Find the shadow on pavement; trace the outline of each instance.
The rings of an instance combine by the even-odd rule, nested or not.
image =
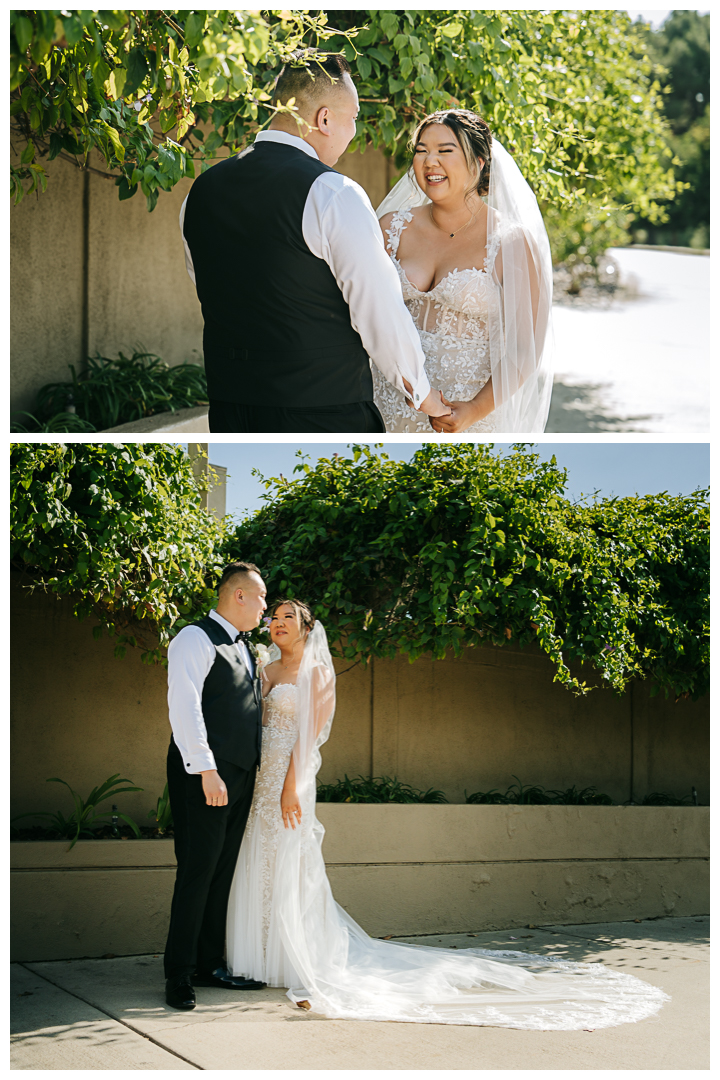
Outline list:
[[[545,433],[641,432],[652,430],[646,424],[654,418],[651,414],[621,418],[613,415],[603,403],[611,384],[587,384],[571,385],[555,380],[549,416]]]

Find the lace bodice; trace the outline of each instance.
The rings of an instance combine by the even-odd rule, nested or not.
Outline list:
[[[263,729],[270,728],[280,731],[292,731],[296,736],[297,732],[297,723],[295,713],[295,704],[297,692],[297,685],[288,683],[278,683],[272,687],[264,697],[263,714]]]
[[[280,806],[280,797],[298,732],[298,727],[295,712],[298,687],[293,684],[282,683],[273,686],[264,698],[263,713],[263,732],[261,765],[257,775],[254,796],[248,826],[255,816],[261,815],[271,829],[283,828]]]
[[[431,386],[442,390],[447,400],[470,400],[483,388],[491,373],[488,326],[489,313],[499,306],[498,286],[491,273],[497,249],[488,251],[481,267],[452,270],[427,292],[420,290],[409,280],[397,255],[401,234],[413,217],[412,210],[397,211],[391,220],[387,249],[400,278],[404,299],[420,337],[425,357],[425,367]],[[390,432],[426,432],[430,429],[427,417],[406,405],[400,392],[373,366],[376,403]],[[472,432],[487,432],[495,430],[492,414],[468,428]]]

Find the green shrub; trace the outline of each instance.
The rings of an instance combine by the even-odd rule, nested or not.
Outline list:
[[[12,433],[68,433],[79,432],[88,433],[95,432],[95,427],[76,414],[66,411],[58,413],[43,421],[27,411],[21,411],[12,413],[10,429]]]
[[[30,585],[72,597],[77,615],[93,614],[122,642],[143,644],[146,660],[162,660],[171,635],[209,610],[223,564],[246,557],[262,567],[270,597],[291,595],[306,598],[325,627],[334,654],[356,664],[374,657],[442,658],[476,646],[537,646],[552,662],[556,680],[581,695],[603,683],[622,694],[633,679],[652,679],[653,690],[697,699],[707,691],[709,675],[709,511],[707,490],[676,497],[663,494],[573,502],[565,496],[566,471],[519,444],[508,455],[495,454],[491,443],[424,444],[409,462],[395,462],[361,444],[347,457],[323,458],[313,467],[301,461],[298,479],[265,479],[268,505],[236,526],[228,517],[221,523],[201,507],[199,486],[180,447],[166,443],[19,444],[11,448],[11,561]]]
[[[664,792],[654,792],[645,796],[642,801],[641,805],[646,806],[681,806],[692,805],[694,800],[693,794],[679,799],[675,796]]]
[[[338,780],[333,784],[317,784],[317,802],[353,803],[448,803],[443,792],[431,788],[424,792],[402,783],[396,778],[385,777],[358,777],[350,780],[346,774],[343,780]]]
[[[211,608],[216,600],[214,585],[222,570],[224,525],[200,505],[202,481],[195,478],[192,465],[180,445],[170,443],[127,442],[117,443],[16,444],[11,450],[12,517],[11,562],[24,571],[24,585],[69,598],[76,617],[94,616],[98,621],[92,632],[101,638],[104,627],[116,640],[116,656],[124,655],[126,646],[141,646],[145,663],[164,660],[164,650],[174,632]]]
[[[487,792],[479,792],[466,796],[466,803],[473,804],[508,805],[512,804],[525,805],[613,805],[610,796],[598,792],[594,786],[578,790],[575,786],[564,791],[536,786],[524,787],[519,779],[515,776],[517,783],[509,786],[503,795],[497,788]]]
[[[73,365],[68,365],[72,373],[72,381],[47,384],[38,392],[33,414],[21,413],[14,422],[13,431],[101,431],[163,412],[207,404],[207,384],[204,370],[200,365],[187,363],[171,367],[153,353],[135,351],[129,358],[121,352],[117,358],[111,359],[98,355],[88,359],[86,368],[78,376]],[[27,417],[38,426],[29,426],[20,417]],[[70,402],[77,414],[65,412]]]
[[[116,786],[122,784],[132,784],[132,781],[119,777],[119,773],[110,777],[101,785],[93,789],[85,801],[66,781],[56,778],[50,778],[45,782],[56,782],[68,787],[73,799],[74,809],[67,818],[59,810],[55,812],[45,811],[31,812],[16,816],[13,822],[23,818],[34,817],[47,819],[46,829],[71,840],[69,851],[81,836],[93,836],[93,830],[107,823],[104,819],[116,816],[127,824],[139,839],[140,830],[132,818],[122,812],[115,815],[111,811],[97,812],[99,804],[122,793],[139,792],[144,789],[135,786],[125,787]]]
[[[664,205],[678,193],[661,90],[642,27],[632,26],[627,11],[603,9],[512,10],[434,9],[421,10],[245,11],[197,10],[10,11],[11,128],[22,150],[10,173],[16,203],[29,191],[45,190],[48,178],[44,162],[59,156],[85,162],[91,151],[100,157],[122,200],[141,193],[152,211],[160,194],[200,172],[225,152],[235,153],[271,119],[270,92],[279,68],[300,45],[315,45],[347,55],[361,104],[352,148],[380,147],[404,165],[407,137],[424,114],[456,106],[479,110],[517,162],[541,202],[596,218],[624,208],[655,223],[664,220]]]
[[[337,655],[351,661],[406,654],[412,662],[424,654],[437,659],[475,645],[535,644],[553,661],[555,679],[579,694],[592,689],[590,670],[571,672],[570,663],[591,665],[605,683],[621,694],[633,678],[651,678],[655,689],[698,697],[707,691],[709,672],[709,507],[705,490],[678,497],[662,494],[572,502],[565,495],[566,473],[554,460],[544,462],[526,445],[515,445],[508,455],[494,454],[492,444],[425,443],[408,462],[392,461],[362,445],[353,446],[352,457],[323,457],[312,467],[300,460],[295,479],[269,478],[267,504],[228,536],[227,560],[251,556],[263,568],[270,595],[304,597],[324,624]]]

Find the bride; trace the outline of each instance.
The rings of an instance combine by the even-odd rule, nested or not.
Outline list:
[[[331,1018],[503,1026],[512,1028],[565,1030],[611,1026],[652,1016],[668,998],[662,991],[624,973],[596,964],[577,964],[519,952],[476,949],[457,951],[371,939],[333,899],[320,850],[324,831],[315,815],[316,775],[321,762],[319,748],[328,738],[335,705],[335,676],[324,629],[305,605],[292,599],[274,606],[270,624],[274,660],[261,670],[264,703],[262,760],[228,905],[227,964],[231,972],[287,989],[291,1000]]]
[[[404,298],[420,336],[430,383],[442,391],[452,413],[430,419],[437,432],[543,432],[548,414],[552,387],[551,346],[552,262],[547,234],[534,196],[511,156],[492,136],[489,127],[478,114],[460,108],[435,113],[421,121],[412,138],[412,167],[390,192],[377,211],[391,258],[400,277]],[[407,406],[401,395],[374,367],[375,400],[389,432],[428,431],[426,418]]]

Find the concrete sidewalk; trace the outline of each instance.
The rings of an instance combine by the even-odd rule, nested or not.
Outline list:
[[[663,989],[673,999],[656,1015],[639,1023],[592,1031],[520,1031],[500,1028],[327,1020],[294,1007],[279,989],[237,993],[199,987],[197,1009],[185,1014],[165,1007],[161,956],[140,956],[108,959],[12,964],[12,1068],[28,1070],[193,1069],[449,1070],[462,1069],[704,1070],[709,1068],[709,918],[697,917],[520,929],[497,932],[398,939],[446,947],[514,948],[586,962],[600,962],[635,975]]]

